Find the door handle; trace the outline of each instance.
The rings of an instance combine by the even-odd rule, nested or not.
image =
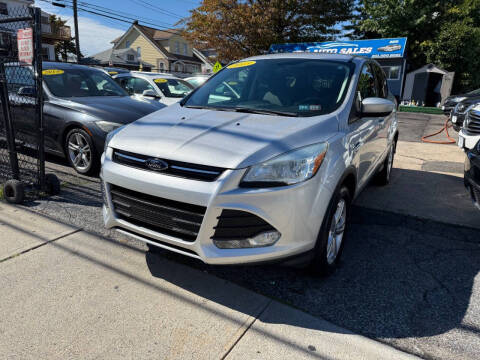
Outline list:
[[[357,142],[355,145],[351,146],[351,151],[354,153],[358,152],[358,151],[362,145],[362,142]]]

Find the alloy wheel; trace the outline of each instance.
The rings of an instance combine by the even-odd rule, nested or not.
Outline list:
[[[328,236],[327,247],[327,261],[329,265],[334,263],[339,253],[343,239],[346,225],[347,207],[346,200],[342,198],[338,203],[333,217],[332,218],[329,232]]]
[[[88,169],[91,165],[92,161],[92,154],[90,146],[86,138],[81,133],[75,132],[69,137],[68,144],[68,151],[70,159],[73,165],[76,169],[80,171],[84,171]]]

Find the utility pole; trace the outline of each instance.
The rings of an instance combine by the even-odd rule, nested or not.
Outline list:
[[[77,63],[81,60],[80,59],[81,55],[80,54],[79,33],[78,28],[78,24],[77,5],[77,0],[73,0],[73,8],[74,18],[75,38],[76,51]]]

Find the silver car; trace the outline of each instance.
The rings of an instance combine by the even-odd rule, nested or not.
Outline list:
[[[253,57],[231,64],[180,102],[145,117],[110,134],[103,155],[102,179],[105,203],[103,213],[105,225],[147,243],[151,249],[163,248],[213,264],[239,264],[278,261],[308,263],[317,273],[328,273],[337,265],[345,242],[351,203],[374,176],[382,186],[389,182],[398,134],[394,98],[388,91],[385,75],[377,62],[365,58],[340,55],[306,54],[281,54]]]

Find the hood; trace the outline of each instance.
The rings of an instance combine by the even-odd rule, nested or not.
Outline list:
[[[78,97],[66,99],[58,99],[54,102],[56,105],[66,107],[89,115],[101,120],[125,124],[130,123],[142,117],[165,107],[164,105],[154,101],[145,100],[145,101],[136,99],[126,96],[99,96],[97,97]]]
[[[164,97],[162,97],[160,101],[162,103],[168,106],[179,102],[183,99],[182,98]]]
[[[138,120],[119,131],[110,142],[111,147],[134,153],[166,159],[233,169],[247,167],[299,147],[324,141],[338,131],[338,121],[336,115],[327,115],[315,117],[289,117],[197,109],[188,109],[176,104]]]

